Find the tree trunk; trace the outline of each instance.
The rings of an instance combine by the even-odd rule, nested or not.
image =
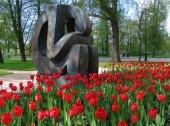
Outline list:
[[[109,56],[109,38],[110,37],[106,36],[106,46],[105,44],[106,48],[106,56]]]
[[[142,44],[142,36],[141,32],[142,34],[141,27],[143,18],[142,17],[144,16],[142,16],[144,12],[143,11],[142,9],[141,15],[140,13],[138,28],[138,32],[139,46],[139,63],[141,60],[141,50],[142,46],[141,48]]]
[[[138,51],[139,55],[138,53],[139,57],[139,63],[141,60],[141,37],[139,40],[139,53]]]
[[[8,39],[7,42],[7,52],[10,53],[10,44]]]
[[[155,58],[156,54],[156,50],[154,48],[152,52],[152,57]]]
[[[103,0],[99,0],[98,3],[98,4],[100,8],[108,17],[107,17],[111,24],[112,30],[112,40],[113,38],[112,42],[113,40],[112,45],[113,49],[112,50],[112,62],[120,62],[121,60],[120,61],[119,48],[119,30],[118,19],[119,21],[118,17],[118,13],[119,15],[117,4],[118,0],[112,0],[110,4],[109,3],[109,6],[107,2]]]
[[[147,32],[146,30],[147,26],[146,22],[147,24],[146,19],[146,7],[145,9],[145,34],[144,32],[145,36],[145,39],[144,37],[145,41],[145,57],[144,61],[147,61],[147,33],[146,35]]]
[[[17,48],[13,49],[15,50],[15,56],[17,56]]]
[[[101,46],[102,48],[102,57],[104,54],[104,46],[103,42]]]
[[[21,4],[19,0],[16,0],[16,4],[17,14],[18,28],[18,33],[17,31],[18,34],[17,35],[19,48],[21,57],[21,61],[24,62],[26,62],[25,47],[24,40],[23,39],[23,35],[21,23],[21,6],[23,6],[19,4]]]
[[[0,47],[0,63],[4,63],[2,52]]]
[[[40,10],[41,12],[40,7],[40,3],[41,5],[40,0],[37,0],[37,8],[38,18],[40,15]]]
[[[113,38],[112,47],[113,47],[112,54],[113,52],[112,57],[112,61],[115,62],[120,62],[121,60],[120,61],[119,47],[119,31],[118,20],[111,20],[112,34],[112,40]]]
[[[14,11],[12,7],[12,4],[10,0],[8,0],[9,5],[9,9],[11,16],[12,21],[15,33],[16,34],[19,47],[21,57],[21,61],[24,62],[26,62],[25,47],[23,36],[23,34],[21,20],[22,1],[16,0],[16,10]],[[14,15],[15,14],[17,15]]]
[[[18,25],[17,28],[18,26],[17,32],[17,36],[19,48],[21,57],[21,61],[24,62],[26,62],[25,47],[23,37],[23,35],[21,23],[21,6],[19,2],[21,1],[17,0],[16,0],[16,4],[17,14],[17,19],[18,23],[16,24]]]
[[[22,35],[24,33],[20,33],[20,36],[18,36],[18,41],[19,49],[21,57],[21,61],[24,62],[26,62],[25,47],[24,42]]]

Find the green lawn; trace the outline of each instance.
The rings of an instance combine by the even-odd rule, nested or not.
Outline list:
[[[0,70],[0,76],[2,76],[12,74],[12,72],[8,72],[3,70]]]
[[[5,63],[4,64],[0,64],[0,69],[11,70],[17,70],[26,71],[30,71],[35,70],[35,69],[31,60],[29,60],[26,62],[22,62],[19,60],[5,60]]]
[[[32,60],[28,60],[27,62],[22,62],[18,59],[16,60],[5,60],[5,63],[4,64],[0,64],[0,69],[3,69],[1,70],[0,71],[5,70],[14,70],[29,71],[36,70],[34,66],[33,65]],[[110,64],[110,62],[99,62],[99,66],[102,67],[104,67]]]
[[[99,67],[107,67],[110,63],[111,65],[111,62],[103,61],[101,62],[99,62]]]

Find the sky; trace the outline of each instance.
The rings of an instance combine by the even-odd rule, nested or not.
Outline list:
[[[166,28],[170,36],[170,6],[169,4],[168,11],[169,12],[168,15],[166,22]]]

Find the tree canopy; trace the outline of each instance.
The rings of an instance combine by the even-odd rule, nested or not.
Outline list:
[[[7,52],[9,54],[12,50],[17,56],[19,52],[21,57],[21,61],[26,62],[26,56],[31,54],[26,50],[30,50],[30,40],[33,26],[43,10],[50,4],[72,4],[78,6],[86,11],[90,17],[93,25],[94,44],[98,49],[100,55],[108,56],[112,56],[112,61],[120,61],[120,56],[139,56],[139,60],[141,60],[141,56],[145,55],[145,60],[147,60],[147,56],[156,57],[156,55],[164,55],[168,54],[169,47],[170,44],[168,40],[170,38],[166,29],[166,21],[168,14],[167,10],[170,5],[170,1],[166,0],[142,0],[144,1],[136,0],[42,0],[44,1],[38,0],[0,0],[0,62],[3,63],[3,58]]]

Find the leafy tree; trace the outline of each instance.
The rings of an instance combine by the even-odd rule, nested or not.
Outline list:
[[[95,4],[100,8],[101,12],[102,13],[104,14],[106,18],[110,21],[112,30],[112,50],[113,48],[112,52],[113,56],[112,54],[112,61],[118,61],[118,62],[120,61],[119,48],[119,23],[118,25],[119,21],[118,5],[118,0],[94,0]]]
[[[149,25],[148,30],[148,34],[147,32],[148,36],[149,46],[152,52],[152,57],[155,57],[156,56],[156,52],[159,52],[165,43],[165,34],[166,36],[165,27],[165,22],[167,14],[166,5],[166,1],[155,0],[151,2],[149,7],[148,10],[148,11],[150,15],[148,22]]]
[[[138,29],[137,25],[137,21],[136,20],[128,19],[123,19],[123,22],[121,26],[120,27],[120,49],[122,52],[122,53],[124,57],[126,53],[126,56],[131,55],[136,55],[138,54],[137,37],[138,37],[137,34]]]
[[[9,17],[9,14],[7,13],[1,13],[0,16],[0,45],[1,51],[0,49],[1,53],[1,60],[3,60],[3,53],[5,54],[6,51],[6,54],[9,54],[11,48],[15,49],[16,45],[15,46],[16,42],[16,39],[15,34],[11,26],[12,26],[12,24],[8,17]]]
[[[110,32],[109,25],[107,21],[108,20],[98,19],[99,21],[99,23],[96,23],[97,27],[96,25],[93,31],[95,32],[93,33],[95,37],[95,44],[97,47],[99,52],[100,50],[102,54],[102,55],[109,56],[109,42]]]

